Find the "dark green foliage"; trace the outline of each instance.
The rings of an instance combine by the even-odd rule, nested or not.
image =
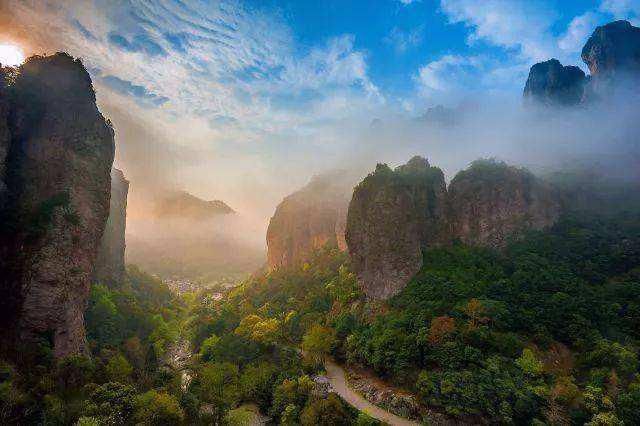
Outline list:
[[[168,344],[175,340],[177,323],[183,312],[183,304],[174,298],[164,284],[134,268],[130,268],[123,288],[114,289],[101,285],[93,285],[89,305],[85,316],[87,333],[91,356],[75,356],[55,361],[46,338],[36,349],[37,353],[24,354],[31,364],[19,371],[10,365],[0,365],[0,424],[75,424],[82,417],[81,424],[132,424],[135,418],[149,418],[152,424],[178,424],[185,418],[176,396],[168,393],[175,390],[173,373],[159,368]],[[47,204],[47,208],[60,205],[58,201]],[[158,387],[155,394],[149,392],[154,385]],[[136,405],[136,400],[144,402]]]
[[[627,214],[614,217],[564,216],[551,231],[530,233],[501,252],[459,245],[426,251],[423,268],[403,291],[384,305],[366,303],[356,286],[345,256],[332,250],[321,250],[312,261],[298,269],[278,271],[250,280],[237,289],[209,317],[220,336],[233,331],[244,317],[257,314],[259,320],[275,319],[284,331],[282,345],[302,344],[304,335],[315,326],[331,327],[336,339],[332,355],[364,366],[417,394],[422,403],[455,416],[498,423],[527,424],[533,421],[551,423],[615,422],[622,419],[634,425],[637,415],[638,344],[640,332],[640,216]],[[305,393],[291,377],[274,388],[270,411],[274,417],[297,422],[327,403],[303,401]],[[490,168],[499,174],[510,171],[503,165],[491,161],[474,164],[473,168]],[[376,174],[394,173],[381,166]],[[261,403],[268,406],[266,390]]]

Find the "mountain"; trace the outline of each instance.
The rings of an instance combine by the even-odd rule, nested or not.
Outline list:
[[[387,165],[378,164],[375,171],[366,177],[355,189],[348,209],[346,239],[354,269],[357,273],[358,279],[368,296],[377,299],[385,299],[398,292],[422,266],[422,250],[434,245],[441,244],[447,238],[444,227],[446,223],[446,190],[443,173],[439,168],[430,166],[426,158],[414,157],[405,165],[392,170]]]
[[[206,201],[184,191],[174,191],[163,195],[156,202],[154,213],[159,218],[183,218],[197,220],[202,220],[211,218],[220,215],[232,214],[236,212],[222,201],[218,200]]]
[[[596,28],[582,49],[582,59],[589,69],[590,74],[587,78],[577,66],[562,66],[558,60],[554,59],[532,65],[524,90],[525,100],[538,102],[545,105],[566,106],[576,105],[597,99],[607,99],[618,93],[626,95],[631,91],[637,93],[637,83],[640,76],[640,29],[621,19]]]
[[[164,190],[151,193],[145,192],[142,198],[133,181],[131,201],[127,221],[127,239],[126,262],[137,265],[147,271],[164,279],[186,280],[194,283],[205,284],[221,281],[231,282],[244,277],[264,265],[264,240],[260,237],[262,230],[258,230],[256,224],[244,215],[236,212],[221,200],[207,201],[183,191]]]
[[[563,66],[557,59],[552,59],[545,62],[538,63],[531,67],[530,73],[525,85],[524,94],[525,99],[547,105],[564,106],[576,105],[581,102],[584,91],[584,87],[586,80],[584,72],[579,68],[575,66]]]
[[[101,241],[96,262],[94,282],[106,284],[112,287],[119,287],[124,283],[125,269],[125,245],[126,217],[127,199],[129,184],[122,171],[114,168],[111,172],[111,190],[109,215]]]
[[[381,164],[357,186],[349,206],[346,235],[353,268],[363,291],[371,299],[387,299],[402,290],[423,265],[423,256],[429,248],[451,245],[455,240],[471,245],[502,248],[510,238],[516,238],[526,230],[547,228],[557,221],[560,209],[559,198],[549,187],[529,172],[491,160],[475,161],[469,169],[457,173],[447,190],[442,171],[421,157],[414,157],[408,163],[393,170]]]
[[[4,163],[5,201],[1,214],[0,244],[2,253],[0,265],[2,326],[5,342],[14,341],[11,346],[50,341],[55,356],[59,358],[85,351],[84,313],[99,244],[109,212],[110,172],[114,155],[114,131],[97,108],[91,80],[82,63],[61,52],[52,56],[32,57],[16,70],[11,83],[0,90],[0,142],[7,153]],[[9,115],[1,114],[8,107]]]
[[[354,179],[347,172],[339,171],[314,177],[308,185],[296,192],[286,197],[277,207],[274,214],[269,223],[267,234],[267,243],[268,249],[267,256],[269,269],[298,265],[308,260],[314,250],[326,245],[335,246],[342,250],[346,249],[345,235],[346,214]]]
[[[453,238],[469,245],[499,248],[504,247],[510,238],[521,235],[525,231],[533,229],[538,230],[548,228],[556,222],[560,213],[560,198],[554,189],[525,169],[509,166],[504,163],[488,160],[480,160],[473,163],[469,168],[458,173],[448,186],[449,218]]]

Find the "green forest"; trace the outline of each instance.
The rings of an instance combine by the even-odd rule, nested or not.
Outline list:
[[[244,424],[252,414],[246,405],[255,406],[276,424],[376,425],[376,421],[352,409],[334,394],[323,394],[314,381],[326,356],[343,364],[359,366],[416,395],[421,406],[470,423],[630,425],[640,423],[640,365],[637,357],[640,333],[640,216],[620,213],[613,216],[566,215],[549,231],[530,233],[500,251],[456,245],[428,250],[421,271],[401,293],[386,302],[367,302],[358,287],[346,254],[328,246],[301,267],[260,273],[216,298],[217,289],[176,297],[160,281],[133,267],[128,267],[126,284],[121,289],[93,284],[86,319],[90,354],[55,361],[46,342],[21,358],[31,369],[5,363],[1,365],[0,415],[4,424],[21,420],[48,425],[167,424]],[[185,366],[188,380],[165,360],[174,345],[183,338],[193,352]]]

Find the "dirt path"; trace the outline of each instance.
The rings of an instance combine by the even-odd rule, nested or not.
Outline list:
[[[347,386],[344,369],[328,358],[325,362],[325,368],[327,372],[327,377],[335,393],[342,397],[345,401],[355,408],[378,420],[393,426],[419,426],[421,423],[402,418],[387,411],[371,403]]]

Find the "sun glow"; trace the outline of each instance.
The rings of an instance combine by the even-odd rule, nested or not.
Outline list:
[[[25,58],[22,50],[18,46],[9,44],[0,44],[0,63],[4,66],[16,66],[21,65]]]

